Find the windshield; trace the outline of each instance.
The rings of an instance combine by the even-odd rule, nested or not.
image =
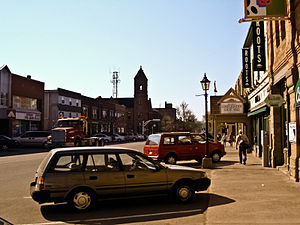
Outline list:
[[[160,140],[160,135],[150,135],[147,140],[146,145],[158,145]]]
[[[60,120],[59,122],[58,120],[56,127],[78,127],[78,126],[80,122],[81,121],[75,120]]]

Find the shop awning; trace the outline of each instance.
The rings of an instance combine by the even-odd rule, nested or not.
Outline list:
[[[258,109],[248,113],[247,115],[248,117],[256,115],[267,111],[269,109],[267,108],[269,107],[265,106],[263,107],[262,107]]]

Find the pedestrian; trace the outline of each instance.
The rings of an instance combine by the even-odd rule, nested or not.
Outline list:
[[[240,164],[242,164],[242,161],[246,166],[247,154],[247,150],[249,147],[250,142],[248,137],[244,134],[243,134],[242,130],[240,130],[236,142],[236,150],[238,145],[239,149],[239,156]]]
[[[226,147],[226,143],[227,139],[226,141],[227,137],[226,133],[225,132],[222,137],[222,139],[224,147]]]
[[[234,138],[233,132],[230,133],[230,138],[229,142],[231,147],[233,146]]]

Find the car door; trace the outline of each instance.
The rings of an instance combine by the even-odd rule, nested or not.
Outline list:
[[[178,158],[181,159],[194,159],[196,154],[195,153],[195,147],[192,142],[192,138],[191,135],[187,134],[181,134],[177,136],[177,144]]]
[[[117,158],[115,154],[104,153],[98,154],[88,154],[84,174],[86,185],[93,188],[100,197],[101,198],[107,198],[112,197],[118,195],[124,195],[125,191],[125,184],[124,173],[122,170],[120,163]]]
[[[69,154],[67,152],[63,154],[57,154],[53,159],[50,166],[45,173],[45,186],[50,192],[52,198],[65,196],[75,187],[84,185],[84,179],[82,170],[83,166],[83,154],[77,154],[73,153]]]
[[[166,170],[160,169],[151,161],[145,157],[138,154],[132,153],[122,153],[124,154],[119,154],[124,170],[126,190],[126,196],[149,194],[157,194],[166,193],[168,185],[167,182],[167,175]]]

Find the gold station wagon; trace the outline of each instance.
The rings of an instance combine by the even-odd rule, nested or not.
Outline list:
[[[33,199],[39,203],[52,202],[56,203],[67,202],[71,207],[77,211],[84,211],[92,208],[97,200],[101,200],[113,198],[128,198],[132,197],[162,194],[166,194],[179,202],[187,202],[193,199],[195,191],[206,191],[210,184],[210,180],[205,172],[198,169],[188,167],[169,165],[164,165],[157,162],[137,151],[125,148],[101,147],[74,147],[72,148],[54,149],[50,151],[40,165],[36,173],[34,180],[30,185],[31,195]]]

